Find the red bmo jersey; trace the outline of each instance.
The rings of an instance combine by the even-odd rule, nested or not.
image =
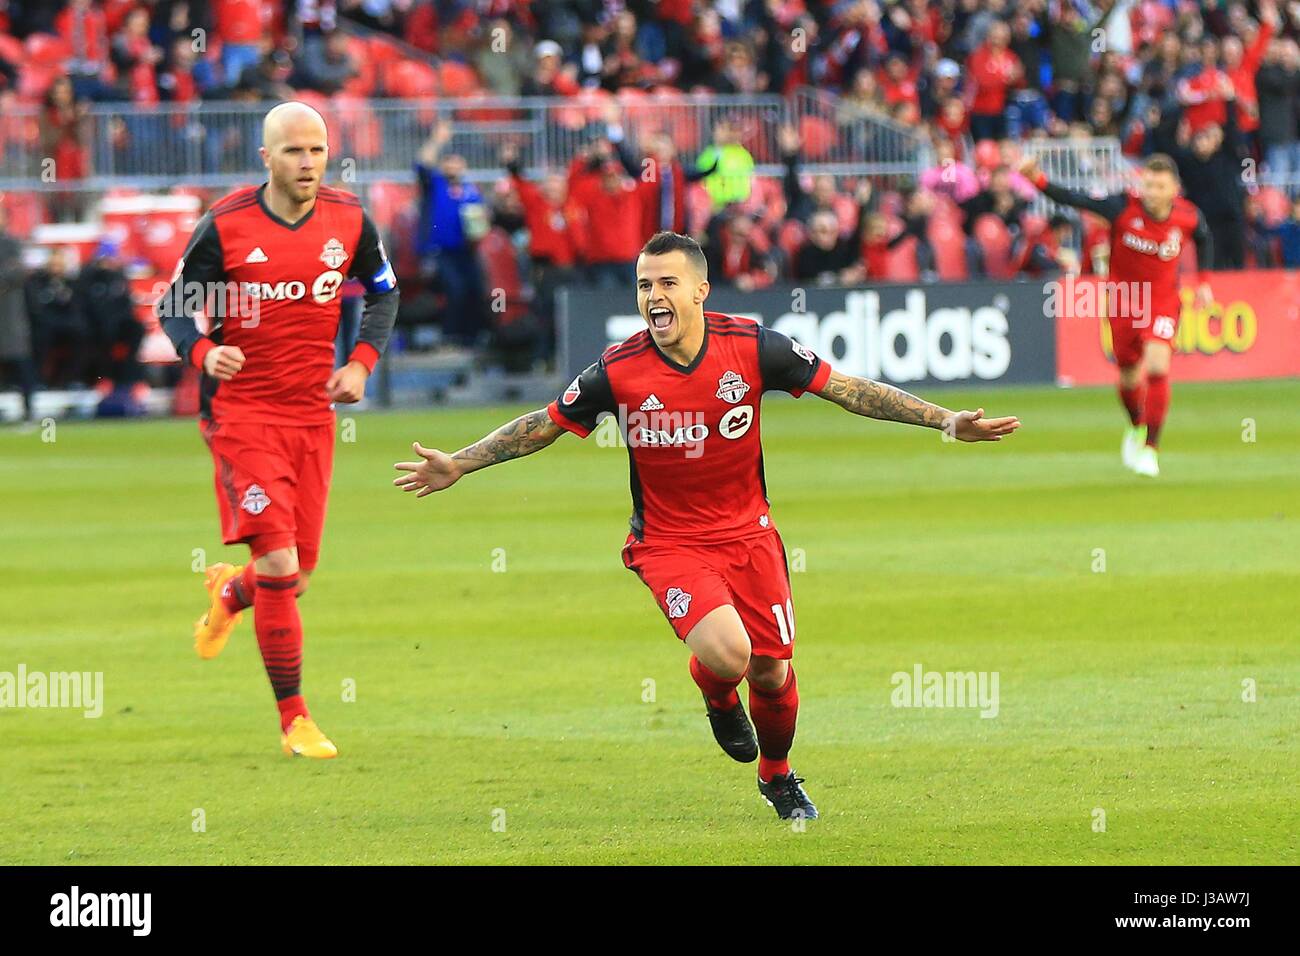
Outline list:
[[[1183,197],[1175,199],[1171,213],[1165,220],[1154,220],[1145,209],[1136,193],[1129,193],[1122,209],[1111,221],[1109,281],[1118,284],[1144,284],[1140,287],[1149,291],[1137,296],[1131,291],[1127,293],[1130,305],[1126,311],[1146,313],[1135,315],[1116,315],[1125,305],[1121,302],[1112,303],[1112,317],[1151,322],[1162,317],[1176,323],[1181,310],[1179,295],[1178,271],[1184,245],[1198,232],[1199,210]],[[1172,327],[1167,337],[1172,337]]]
[[[160,308],[160,315],[191,315],[204,308],[213,322],[207,338],[187,329],[175,344],[182,359],[202,368],[202,356],[216,344],[237,346],[245,355],[245,364],[231,381],[220,383],[204,375],[202,393],[204,417],[220,421],[289,425],[327,424],[333,420],[325,385],[334,368],[336,335],[340,316],[340,290],[347,279],[357,277],[369,293],[386,293],[397,286],[377,231],[354,194],[321,186],[313,209],[295,224],[282,220],[266,206],[261,186],[241,189],[215,203],[198,224]]]
[[[823,388],[831,373],[830,366],[802,345],[751,320],[706,311],[704,340],[697,356],[689,366],[678,365],[661,352],[646,329],[607,350],[599,361],[583,371],[547,409],[554,423],[584,438],[592,431],[601,412],[616,415],[629,452],[633,536],[646,543],[717,543],[768,533],[773,527],[768,511],[760,434],[760,403],[763,392],[779,388],[796,396]]]

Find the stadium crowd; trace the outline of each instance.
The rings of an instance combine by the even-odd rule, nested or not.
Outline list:
[[[658,228],[692,231],[706,243],[713,282],[751,290],[779,281],[839,283],[1092,271],[1105,261],[1105,229],[1087,216],[1033,214],[1034,189],[1016,170],[1024,140],[1115,137],[1128,157],[1168,152],[1214,233],[1217,268],[1300,264],[1300,147],[1300,3],[1151,0],[541,0],[180,0],[36,3],[0,0],[0,115],[15,105],[40,104],[40,156],[53,158],[60,183],[94,178],[90,103],[259,102],[312,97],[331,102],[386,96],[426,104],[479,93],[573,97],[603,91],[609,104],[566,169],[538,170],[508,136],[496,142],[495,166],[468,166],[448,125],[434,121],[416,167],[418,214],[385,221],[416,282],[407,320],[431,312],[451,342],[473,346],[492,338],[533,362],[548,356],[555,288],[577,280],[608,288],[628,285],[637,248]],[[775,119],[761,130],[724,113],[713,117],[699,147],[684,151],[667,131],[634,131],[620,107],[636,91],[792,94],[807,86],[838,94],[832,138],[848,142],[853,158],[870,163],[879,144],[862,130],[919,130],[934,158],[915,178],[808,175],[810,130]],[[163,123],[112,129],[115,147],[145,163]],[[50,194],[46,219],[83,219],[85,190]],[[12,277],[0,296],[0,322],[14,324],[19,300]],[[25,294],[34,343],[50,340],[31,294]],[[755,176],[758,159],[780,163],[781,177]],[[505,312],[494,308],[492,291],[508,290]],[[757,158],[756,137],[777,146]],[[235,168],[249,169],[246,143]],[[228,169],[218,155],[207,168]]]

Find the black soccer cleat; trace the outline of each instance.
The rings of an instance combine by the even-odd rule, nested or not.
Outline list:
[[[787,774],[774,776],[770,782],[758,781],[758,789],[765,801],[776,810],[778,817],[783,820],[799,818],[806,820],[818,819],[818,810],[801,786],[805,779],[796,777],[793,770]]]
[[[709,704],[706,696],[706,710],[715,739],[723,751],[734,760],[744,763],[754,762],[758,757],[759,753],[757,740],[752,725],[739,699],[733,708],[726,710],[716,709]]]

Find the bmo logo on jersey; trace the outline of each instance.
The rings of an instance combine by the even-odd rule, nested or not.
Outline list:
[[[299,301],[307,296],[307,287],[304,282],[297,280],[274,282],[245,282],[240,285],[246,299],[260,301]],[[336,298],[344,280],[343,274],[335,270],[331,270],[318,275],[311,285],[311,294],[314,301],[321,304],[327,303]]]

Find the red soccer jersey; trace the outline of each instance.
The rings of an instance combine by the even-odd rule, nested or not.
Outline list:
[[[243,188],[217,202],[197,225],[167,293],[159,303],[160,317],[181,358],[202,369],[203,357],[215,344],[239,347],[245,356],[245,366],[227,383],[203,377],[203,415],[219,421],[290,425],[324,424],[332,420],[331,404],[324,387],[334,368],[336,337],[340,314],[340,288],[349,277],[359,278],[369,294],[383,294],[396,290],[396,281],[377,232],[355,195],[322,185],[313,209],[295,224],[282,220],[265,205],[262,186]],[[366,342],[365,333],[353,356],[372,368],[380,349]],[[213,328],[203,337],[187,318],[206,305]]]
[[[751,320],[706,311],[704,341],[690,366],[680,366],[661,352],[645,329],[606,351],[600,360],[581,373],[547,409],[556,424],[584,438],[592,431],[601,412],[616,414],[629,453],[633,535],[646,543],[717,543],[770,533],[774,526],[768,511],[759,424],[761,393],[775,388],[796,395],[823,388],[831,373],[830,366],[800,344]]]
[[[1116,284],[1149,284],[1149,304],[1142,298],[1134,299],[1130,293],[1130,302],[1149,306],[1151,316],[1163,315],[1177,317],[1180,311],[1178,272],[1184,242],[1191,239],[1197,230],[1200,216],[1197,208],[1185,198],[1177,198],[1169,215],[1163,220],[1155,220],[1145,209],[1136,193],[1129,193],[1124,207],[1111,221],[1109,281]]]

